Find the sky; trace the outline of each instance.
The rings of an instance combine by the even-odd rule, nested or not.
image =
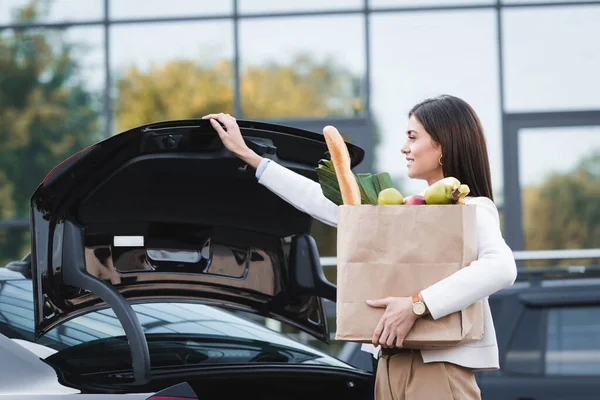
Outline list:
[[[372,112],[381,130],[383,141],[376,151],[376,171],[388,171],[396,180],[406,176],[406,164],[400,150],[404,140],[408,112],[413,105],[428,97],[446,93],[461,97],[473,106],[482,121],[487,138],[494,185],[498,190],[502,185],[502,152],[496,16],[493,9],[397,13],[373,13],[371,19],[371,66]],[[508,112],[587,110],[600,108],[600,23],[600,6],[541,9],[507,9],[502,14],[505,98],[505,105]],[[319,59],[330,58],[361,76],[365,75],[364,22],[361,14],[339,16],[254,19],[242,20],[239,33],[242,66],[273,61],[286,62],[299,52],[309,52]],[[110,32],[111,47],[110,64],[115,76],[123,67],[134,65],[142,68],[173,59],[215,60],[233,57],[233,27],[230,21],[202,21],[181,23],[115,25]],[[538,185],[550,172],[565,172],[571,169],[585,156],[600,150],[600,126],[579,128],[530,129],[520,132],[520,180],[523,185]],[[186,0],[128,0],[111,2],[111,15],[116,18],[225,14],[232,11],[228,1]],[[90,50],[83,56],[86,79],[91,88],[102,90],[104,83],[103,29],[99,27],[70,28],[67,35],[75,41],[88,44]],[[293,0],[286,1],[240,0],[240,13],[322,9],[361,8],[362,0]],[[90,20],[102,17],[102,3],[98,0],[57,0],[48,21]],[[490,4],[492,0],[369,0],[373,7],[428,5],[437,4]],[[6,10],[26,0],[0,0],[0,25],[11,20]],[[408,194],[420,192],[427,186],[423,181],[403,181],[402,186]]]

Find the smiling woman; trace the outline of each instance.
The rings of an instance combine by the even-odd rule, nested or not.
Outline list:
[[[405,293],[381,299],[367,300],[368,306],[386,309],[373,333],[372,344],[381,347],[375,386],[375,399],[405,399],[412,395],[418,398],[451,399],[457,391],[469,399],[479,399],[481,394],[474,377],[474,369],[499,369],[498,346],[487,297],[501,289],[512,284],[516,278],[516,264],[510,248],[506,244],[500,231],[498,212],[492,198],[490,171],[483,131],[477,115],[465,101],[453,96],[445,95],[423,101],[411,109],[410,116],[414,120],[407,130],[407,143],[403,148],[404,153],[412,156],[411,170],[415,166],[412,178],[425,179],[430,184],[442,177],[455,178],[472,187],[472,197],[465,198],[465,204],[477,207],[476,235],[477,239],[477,259],[465,267],[409,296]],[[337,205],[323,195],[320,185],[281,165],[267,156],[260,156],[245,144],[237,121],[228,114],[216,113],[203,117],[210,120],[226,148],[255,169],[258,182],[296,208],[315,218],[337,227],[340,212]],[[436,320],[465,309],[483,298],[484,336],[475,342],[436,349],[419,350],[404,347],[404,340],[418,318],[428,317]],[[365,350],[376,354],[378,349],[366,345]],[[396,237],[384,237],[385,242],[393,243]],[[422,312],[417,313],[417,303]],[[342,211],[352,212],[350,207]]]
[[[410,116],[407,131],[407,139],[401,151],[406,156],[409,178],[420,178],[433,183],[443,178],[442,169],[442,157],[441,146],[433,140],[431,136],[415,116]]]

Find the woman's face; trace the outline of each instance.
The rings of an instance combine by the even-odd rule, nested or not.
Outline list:
[[[406,135],[406,141],[401,150],[406,158],[408,170],[408,176],[413,179],[425,179],[430,185],[443,177],[443,171],[439,161],[442,154],[440,145],[434,142],[431,137],[414,115],[409,118]]]

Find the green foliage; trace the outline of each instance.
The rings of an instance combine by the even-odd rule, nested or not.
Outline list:
[[[571,172],[564,174],[551,174],[538,188],[526,188],[523,192],[524,226],[525,248],[531,250],[600,248],[600,152],[585,159]],[[578,263],[598,264],[600,260],[579,260]],[[532,266],[549,265],[548,261],[528,263]],[[559,264],[572,265],[574,260],[565,260]]]
[[[209,113],[220,112],[233,113],[233,67],[227,59],[211,63],[189,60],[174,60],[152,66],[146,72],[134,66],[125,69],[119,73],[117,85],[119,94],[116,104],[116,117],[119,131],[159,120],[189,118],[198,118]],[[244,70],[240,78],[241,103],[245,118],[279,119],[289,117],[321,117],[346,114],[356,106],[355,87],[347,84],[354,79],[349,72],[328,62],[317,62],[306,56],[298,56],[289,64],[271,64],[264,66],[250,66]]]
[[[0,144],[0,218],[29,217],[29,199],[39,183],[52,168],[66,158],[83,147],[100,139],[98,106],[93,94],[86,89],[80,71],[80,65],[72,55],[77,46],[65,40],[61,31],[24,30],[20,31],[9,31],[0,35]],[[0,263],[22,257],[28,250],[28,235],[11,231],[0,237]],[[36,2],[18,12],[17,18],[21,20],[36,20]]]

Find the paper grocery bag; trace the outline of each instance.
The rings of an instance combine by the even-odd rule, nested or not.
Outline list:
[[[336,314],[337,321],[336,340],[370,343],[375,327],[386,309],[369,307],[365,300],[389,297],[408,297],[445,278],[476,260],[477,256],[476,215],[476,205],[399,205],[395,206],[361,205],[357,206],[340,206],[337,236],[337,297]],[[479,340],[483,337],[483,306],[481,300],[465,309],[436,320],[429,315],[418,319],[404,341],[404,348],[424,349],[454,346]]]

